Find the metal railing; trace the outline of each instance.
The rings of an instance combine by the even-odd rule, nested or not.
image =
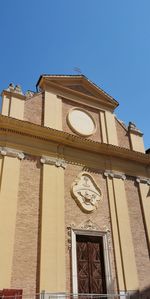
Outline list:
[[[35,294],[32,293],[28,294],[23,293],[22,295],[18,294],[10,295],[1,295],[0,293],[0,299],[150,299],[150,292],[147,294],[143,292],[143,294],[141,294],[131,291],[133,292],[122,292],[118,293],[100,294],[87,294],[82,293],[78,294],[70,293],[46,293],[44,290],[43,292]]]
[[[103,299],[130,299],[130,294],[128,293],[123,293],[117,294],[119,293],[102,294],[91,294],[93,293],[88,294],[80,293],[76,294],[70,293],[48,293],[42,292],[41,294],[41,298],[39,299]]]

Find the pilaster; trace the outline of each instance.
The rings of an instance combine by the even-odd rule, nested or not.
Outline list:
[[[106,111],[105,112],[106,128],[107,136],[108,144],[117,145],[118,145],[118,140],[116,127],[114,114],[110,113],[112,112]]]
[[[7,90],[4,90],[2,93],[2,114],[8,116],[18,119],[23,120],[24,116],[24,102],[26,97],[23,94],[20,86],[16,85],[16,87],[15,88],[13,84],[10,84]]]
[[[45,91],[44,108],[44,126],[59,130],[62,130],[62,100],[59,98],[54,94],[49,91]]]
[[[145,153],[144,143],[143,139],[143,135],[140,131],[136,126],[134,123],[130,122],[129,125],[128,129],[129,131],[130,141],[132,150],[140,152]]]
[[[0,160],[1,182],[0,205],[0,242],[1,246],[0,255],[0,269],[3,269],[0,281],[0,289],[7,288],[11,288],[11,276],[13,255],[15,235],[16,216],[17,210],[18,188],[19,184],[20,164],[20,160],[24,158],[23,153],[17,151],[9,148],[0,148],[0,152],[1,156]]]
[[[108,171],[104,173],[107,178],[107,182],[109,198],[110,209],[112,225],[116,262],[118,277],[119,291],[128,291],[133,290],[137,291],[139,287],[135,258],[134,250],[131,231],[130,224],[129,215],[126,196],[124,182],[126,178],[124,174],[110,172]]]
[[[64,211],[64,166],[62,160],[58,162],[58,160],[54,158],[46,157],[42,157],[41,161],[43,164],[43,181],[42,204],[42,218],[41,241],[41,253],[40,276],[40,291],[44,290],[47,292],[65,292],[66,287],[65,260],[65,234]]]

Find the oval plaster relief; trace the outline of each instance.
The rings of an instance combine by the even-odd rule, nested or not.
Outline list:
[[[96,130],[96,126],[94,120],[90,114],[86,111],[83,109],[77,108],[73,108],[75,109],[70,110],[67,116],[68,123],[71,129],[76,133],[83,136],[88,136],[92,135],[95,131]]]
[[[87,212],[91,212],[98,208],[98,202],[102,198],[102,194],[101,190],[100,190],[92,177],[87,173],[81,173],[75,180],[72,185],[72,187],[71,192],[77,203],[83,210]]]

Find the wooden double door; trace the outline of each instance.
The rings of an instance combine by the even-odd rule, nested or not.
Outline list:
[[[99,237],[82,235],[78,235],[76,236],[77,248],[77,264],[78,286],[78,293],[85,293],[102,294],[106,294],[106,283],[105,272],[104,261],[103,242],[103,238],[98,236]]]

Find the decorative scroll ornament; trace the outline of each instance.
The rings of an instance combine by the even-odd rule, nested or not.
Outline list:
[[[106,170],[104,173],[104,175],[105,177],[116,178],[124,180],[126,180],[126,175],[122,173],[110,171],[111,170]]]
[[[142,183],[146,184],[150,186],[150,179],[149,178],[137,177],[136,180],[137,183]]]
[[[56,165],[54,166],[59,167],[60,167],[64,169],[66,168],[67,164],[65,160],[63,159],[58,158],[54,157],[50,157],[49,155],[49,157],[45,156],[42,156],[40,160],[42,164]]]
[[[68,241],[68,249],[72,248],[71,247],[71,232],[72,230],[87,231],[98,233],[100,233],[103,237],[103,235],[107,235],[108,245],[110,249],[111,247],[111,232],[109,228],[106,225],[100,226],[95,223],[89,218],[90,219],[86,220],[78,225],[74,224],[76,223],[72,223],[67,227]]]
[[[101,191],[96,184],[93,178],[87,173],[81,173],[74,182],[72,186],[72,191],[71,189],[72,194],[76,201],[79,206],[86,212],[91,212],[97,208],[98,206],[98,202],[102,197],[102,193]]]
[[[79,225],[79,228],[85,230],[90,230],[99,231],[100,229],[101,228],[90,219],[89,219],[85,221]]]
[[[22,152],[12,148],[3,147],[5,148],[0,147],[0,154],[3,156],[8,156],[18,158],[19,160],[23,160],[25,158],[25,154]]]

